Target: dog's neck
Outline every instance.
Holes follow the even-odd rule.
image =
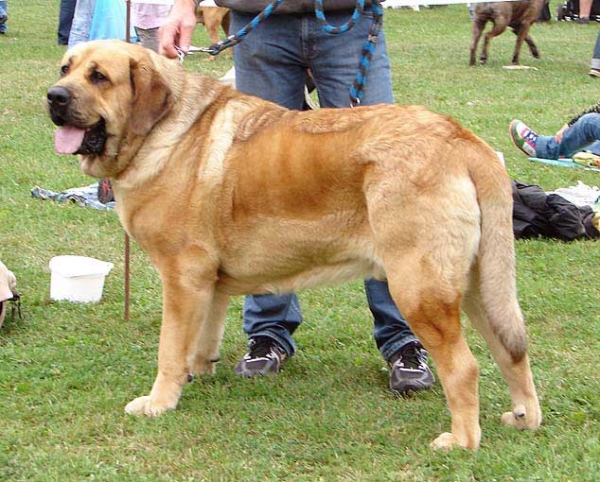
[[[115,176],[115,183],[120,184],[125,188],[134,188],[151,180],[158,172],[162,171],[174,146],[178,144],[184,135],[191,130],[193,125],[197,123],[209,106],[228,88],[213,79],[195,74],[186,73],[182,70],[182,75],[176,78],[175,83],[170,85],[174,101],[172,109],[156,124],[148,135],[142,137],[130,134],[122,140],[118,156],[124,161],[125,169]],[[185,89],[185,99],[182,93]]]

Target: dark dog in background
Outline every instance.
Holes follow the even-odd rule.
[[[507,27],[511,28],[517,37],[516,43],[512,59],[512,65],[519,65],[519,56],[523,41],[527,43],[534,58],[541,58],[533,39],[528,35],[531,25],[537,21],[539,17],[544,4],[544,0],[530,0],[526,1],[513,1],[476,4],[474,11],[473,28],[473,40],[470,50],[470,66],[476,65],[477,47],[480,38],[488,21],[493,22],[493,28],[485,35],[479,63],[485,64],[487,60],[489,43],[492,38],[503,33]]]

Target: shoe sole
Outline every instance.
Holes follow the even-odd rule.
[[[414,384],[410,387],[409,387],[402,391],[395,389],[388,385],[388,389],[393,395],[397,397],[408,398],[412,397],[415,393],[424,391],[429,390],[434,386],[436,380],[432,380],[430,384],[425,384],[418,386]]]
[[[245,378],[266,377],[275,376],[279,374],[282,368],[280,368],[274,371],[273,370],[269,371],[255,370],[240,369],[239,370],[237,366],[234,370],[234,374],[241,377]]]
[[[423,390],[419,390],[407,389],[409,390],[403,392],[391,389],[390,390],[391,394],[395,397],[398,398],[402,398],[406,399],[411,398],[414,396],[417,391],[421,391]]]
[[[239,372],[233,372],[238,376],[244,378],[245,378],[268,377],[278,375],[279,372],[267,372],[267,373],[256,371],[241,371]]]

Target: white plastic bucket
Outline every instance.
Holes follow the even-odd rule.
[[[66,255],[53,257],[49,263],[51,275],[50,298],[57,301],[64,300],[75,302],[91,303],[100,301],[102,296],[105,278],[106,276],[114,266],[112,263],[102,261],[92,258],[81,256]]]

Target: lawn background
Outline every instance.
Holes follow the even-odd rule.
[[[372,324],[360,282],[301,293],[305,322],[295,336],[300,350],[276,379],[244,380],[233,376],[233,367],[246,348],[241,326],[241,298],[235,299],[228,315],[228,325],[216,377],[186,386],[179,409],[158,419],[134,418],[123,414],[124,404],[149,390],[155,374],[161,304],[159,280],[144,254],[133,243],[131,321],[123,323],[123,234],[115,214],[34,199],[29,192],[35,185],[57,191],[94,182],[79,172],[75,159],[53,153],[53,127],[44,109],[46,89],[56,80],[64,48],[55,45],[59,0],[9,0],[8,34],[0,37],[0,258],[18,275],[25,320],[7,320],[0,331],[0,481],[192,481],[594,481],[600,472],[600,382],[596,369],[600,357],[597,271],[600,258],[598,242],[586,241],[567,244],[549,240],[517,242],[520,299],[528,324],[533,369],[545,419],[540,431],[521,433],[499,426],[499,415],[510,407],[507,389],[480,338],[469,325],[464,328],[481,369],[480,397],[483,438],[480,451],[433,452],[427,444],[450,425],[441,386],[407,400],[393,398],[386,390],[388,372],[371,339]],[[511,144],[506,128],[514,116],[545,133],[553,133],[573,115],[599,99],[600,80],[586,76],[598,26],[560,22],[536,25],[531,30],[543,57],[535,61],[524,47],[520,60],[537,70],[504,70],[512,55],[514,36],[509,32],[492,41],[488,66],[468,67],[471,30],[466,5],[456,5],[420,10],[385,10],[385,26],[393,70],[394,91],[397,103],[422,104],[456,118],[504,154],[511,177],[550,190],[578,183],[599,184],[599,174],[529,163]],[[50,302],[48,260],[58,254],[88,255],[116,264],[108,278],[102,303],[90,305]],[[210,63],[197,54],[186,60],[186,68],[220,77],[232,64],[225,54]],[[203,29],[197,29],[196,44],[208,45]]]

